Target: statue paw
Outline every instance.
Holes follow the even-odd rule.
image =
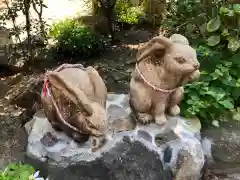
[[[200,75],[200,71],[198,70],[194,71],[189,77],[189,82],[192,82],[198,79]]]
[[[171,107],[169,111],[169,114],[173,116],[175,116],[179,114],[180,114],[180,109],[178,105],[174,105],[176,106]]]
[[[153,119],[152,115],[145,113],[139,113],[138,116],[138,118],[137,118],[139,122],[139,123],[143,124],[147,124],[153,121]]]
[[[97,151],[104,146],[107,142],[107,137],[105,136],[101,136],[99,137],[93,137],[91,138],[92,146],[92,152],[96,152]]]
[[[165,114],[161,115],[156,115],[155,118],[155,123],[159,125],[162,125],[166,123],[167,119],[165,115]]]

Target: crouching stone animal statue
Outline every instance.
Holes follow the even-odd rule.
[[[136,116],[136,119],[141,123],[145,124],[154,121],[158,124],[163,125],[166,121],[166,113],[173,115],[178,115],[180,112],[179,104],[182,98],[184,92],[183,85],[199,78],[200,73],[199,71],[200,65],[197,59],[196,51],[190,46],[188,40],[183,36],[179,34],[175,34],[168,38],[161,36],[155,37],[141,47],[137,54],[137,61],[135,70],[133,71],[130,83],[130,104],[133,111]]]
[[[47,118],[55,130],[59,130],[64,132],[78,142],[82,143],[88,140],[89,136],[100,137],[104,137],[106,133],[107,129],[107,113],[105,108],[106,104],[107,94],[107,89],[102,79],[94,68],[89,66],[90,67],[85,68],[80,64],[64,64],[58,68],[54,71],[50,71],[46,76],[41,97],[44,111]]]

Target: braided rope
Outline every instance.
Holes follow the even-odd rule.
[[[140,76],[148,86],[149,86],[156,91],[159,91],[165,93],[170,93],[176,90],[176,88],[169,90],[165,90],[158,87],[149,82],[140,71],[137,64],[136,63],[136,67],[135,68],[137,72],[138,72]]]

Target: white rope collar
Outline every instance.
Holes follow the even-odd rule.
[[[61,122],[67,126],[75,131],[79,132],[80,133],[82,132],[77,129],[77,128],[73,126],[64,119],[62,114],[61,113],[55,100],[49,87],[48,74],[52,72],[58,72],[66,68],[77,68],[84,69],[83,65],[81,64],[63,64],[57,68],[56,69],[52,71],[48,71],[46,74],[45,78],[43,92],[44,90],[44,96],[49,96],[49,97],[51,100],[54,106],[61,121]]]
[[[162,89],[154,85],[148,81],[140,71],[136,62],[136,67],[135,67],[137,72],[138,72],[140,76],[144,81],[145,83],[156,91],[162,92],[165,93],[170,93],[176,90],[176,88],[169,90]]]

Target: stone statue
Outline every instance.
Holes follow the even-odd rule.
[[[89,66],[90,67],[85,68],[80,64],[64,64],[58,68],[54,71],[47,73],[43,88],[41,97],[44,111],[47,118],[55,130],[61,130],[78,142],[86,142],[89,138],[89,136],[100,137],[104,137],[107,130],[107,116],[106,107],[107,89],[102,79],[94,68]]]
[[[136,119],[141,123],[146,124],[154,121],[160,125],[164,124],[167,121],[165,112],[174,116],[179,114],[180,112],[179,104],[184,92],[183,85],[199,78],[200,73],[199,69],[200,65],[197,59],[196,51],[190,46],[188,40],[183,36],[179,34],[175,34],[168,38],[161,36],[155,37],[141,47],[140,48],[137,54],[137,61],[135,70],[133,71],[130,83],[130,104],[133,111],[136,116]]]

